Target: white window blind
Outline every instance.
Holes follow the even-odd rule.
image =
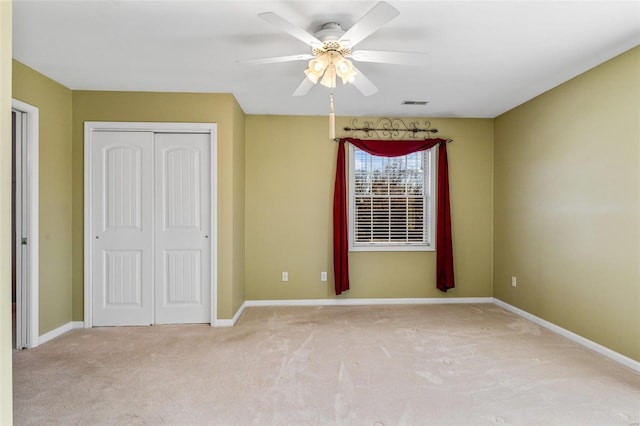
[[[352,146],[350,146],[350,241],[352,250],[432,250],[433,208],[432,196],[433,190],[433,150],[422,151],[399,157],[377,157]]]

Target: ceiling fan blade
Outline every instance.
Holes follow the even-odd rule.
[[[307,78],[305,77],[304,79],[292,95],[293,96],[303,96],[307,94],[314,85],[314,83]]]
[[[391,51],[381,51],[360,50],[352,52],[349,58],[362,62],[368,62],[405,65],[416,66],[422,66],[427,65],[428,56],[423,53],[397,52]]]
[[[365,76],[364,76],[362,72],[354,66],[353,69],[357,74],[354,79],[352,84],[357,87],[364,96],[369,96],[374,94],[379,91],[376,86]]]
[[[286,32],[309,45],[322,45],[322,42],[313,35],[286,20],[273,12],[265,12],[258,14],[258,17]]]
[[[245,64],[265,64],[287,62],[303,60],[309,60],[314,58],[314,56],[310,54],[300,54],[298,55],[294,55],[275,57],[262,58],[258,59],[244,60],[239,60],[235,62]]]
[[[357,44],[384,25],[399,15],[399,11],[392,6],[385,2],[383,1],[378,3],[370,10],[343,35],[340,39],[340,41],[349,41],[351,48]]]

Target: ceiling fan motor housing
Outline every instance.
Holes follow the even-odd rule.
[[[340,24],[335,22],[331,22],[329,23],[325,23],[318,32],[315,33],[315,37],[324,42],[328,41],[333,40],[337,41],[345,32]]]
[[[342,27],[339,23],[331,22],[332,23],[327,23],[322,26],[321,30],[315,33],[315,37],[323,43],[322,46],[318,46],[312,47],[312,54],[315,56],[319,56],[326,53],[330,53],[333,56],[338,55],[343,56],[347,56],[351,54],[351,50],[347,42],[339,40],[345,33]]]

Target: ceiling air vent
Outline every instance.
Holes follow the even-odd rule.
[[[425,105],[429,102],[427,101],[408,100],[404,100],[403,102],[402,100],[402,105]]]

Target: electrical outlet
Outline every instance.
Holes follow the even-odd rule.
[[[517,287],[517,280],[516,276],[512,276],[511,279],[511,284],[513,288]]]
[[[282,281],[284,282],[288,281],[288,272],[282,272]]]
[[[326,282],[327,280],[327,272],[323,272],[325,271],[321,272],[321,281]]]

